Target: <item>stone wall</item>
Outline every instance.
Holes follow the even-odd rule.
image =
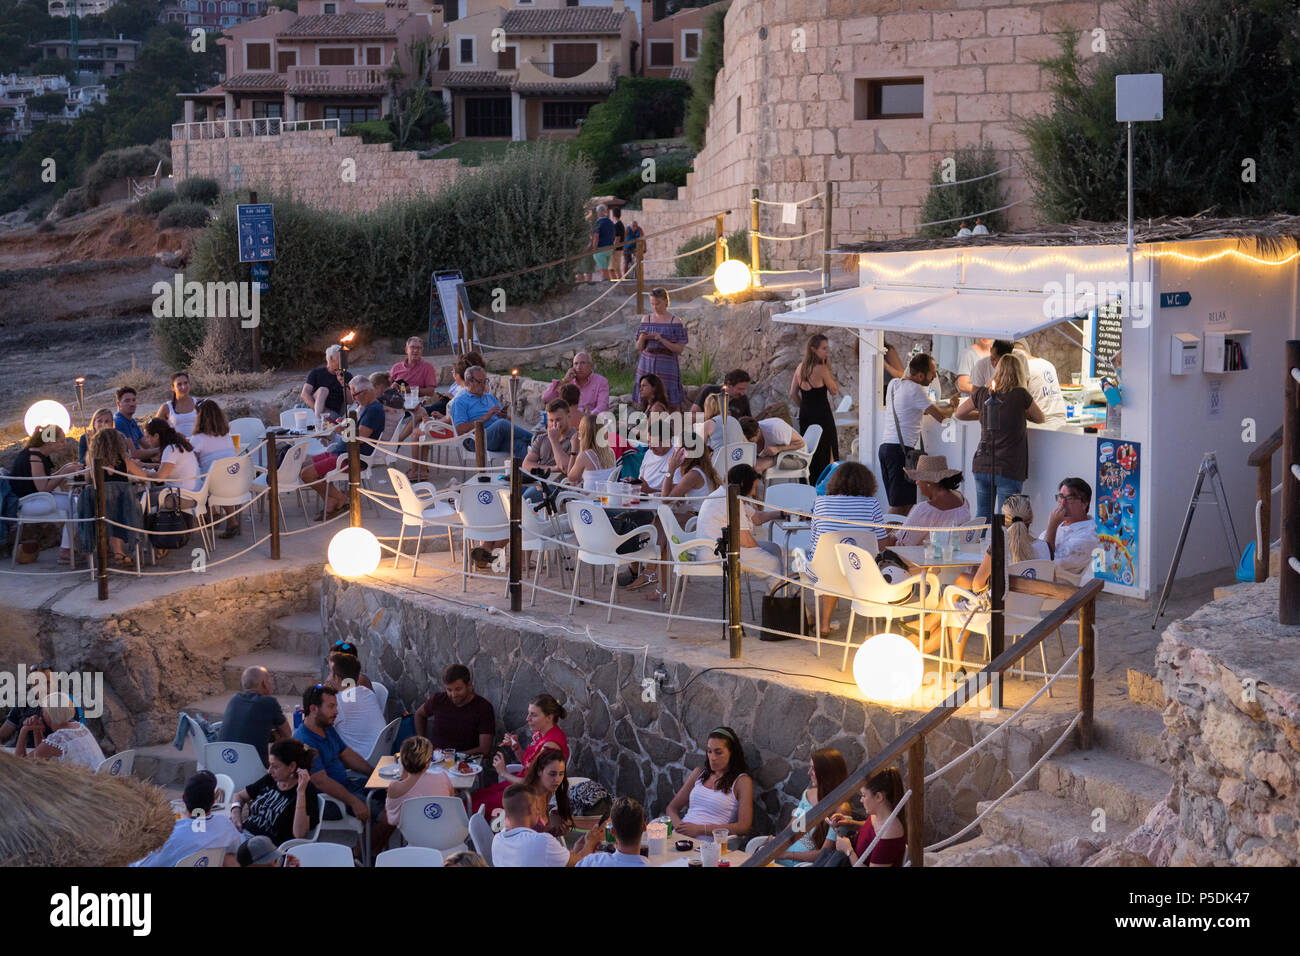
[[[752,672],[711,670],[667,659],[668,691],[645,700],[642,681],[647,660],[639,650],[604,649],[591,640],[471,606],[453,606],[431,595],[369,581],[363,585],[327,576],[321,589],[326,642],[345,638],[359,644],[365,673],[390,687],[389,716],[416,709],[439,684],[439,674],[452,662],[469,666],[478,692],[496,708],[499,734],[522,728],[528,701],[542,691],[553,694],[568,711],[561,724],[572,746],[571,774],[596,778],[611,792],[640,799],[651,813],[660,814],[692,770],[704,761],[702,746],[710,729],[726,724],[738,733],[756,783],[756,831],[771,832],[785,823],[808,782],[807,766],[813,748],[836,747],[852,769],[880,750],[916,719],[918,713],[867,704],[856,695],[805,690],[779,675],[755,676]],[[1000,794],[1033,764],[1057,736],[1067,720],[1026,716],[974,757],[926,788],[927,840],[946,836],[974,818],[976,802]],[[953,718],[927,740],[928,767],[942,765],[989,732],[995,722],[971,718]]]
[[[1166,629],[1156,655],[1157,674],[1167,699],[1164,740],[1171,758],[1179,820],[1173,863],[1188,865],[1295,865],[1300,862],[1300,784],[1300,665],[1294,653],[1300,629],[1277,624],[1278,586],[1276,578],[1262,584],[1243,586]]]
[[[822,191],[826,179],[837,183],[832,213],[833,244],[912,234],[934,163],[957,147],[988,142],[996,148],[1001,167],[1012,164],[1024,141],[1014,128],[1019,119],[1051,109],[1047,78],[1036,62],[1058,54],[1056,31],[1075,31],[1082,55],[1091,55],[1093,27],[1115,28],[1119,3],[1095,2],[1010,4],[999,0],[932,0],[922,8],[910,0],[734,0],[725,18],[725,65],[718,75],[704,149],[695,159],[694,172],[674,200],[645,200],[641,222],[650,233],[724,210],[732,210],[727,231],[749,226],[750,190],[756,186],[766,201],[794,201]],[[925,81],[924,119],[855,120],[855,86],[866,79],[921,76]],[[763,267],[783,269],[817,264],[821,235],[794,242],[763,242]],[[802,206],[797,226],[780,225],[780,208],[762,207],[761,229],[765,234],[795,236],[822,227],[823,205],[819,199]],[[1029,186],[1019,168],[1003,176],[1009,203],[1030,197]],[[1032,208],[1026,203],[1007,212],[1012,227],[1032,223]]]
[[[391,199],[439,191],[472,171],[457,160],[421,159],[412,151],[394,152],[388,144],[364,144],[359,136],[339,136],[333,129],[290,132],[275,136],[173,141],[171,147],[175,179],[206,176],[219,182],[224,190],[240,187],[265,191],[264,195],[289,195],[309,204],[345,212],[369,210]]]

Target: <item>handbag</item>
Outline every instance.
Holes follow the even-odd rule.
[[[794,587],[787,582],[783,582],[777,591],[762,597],[760,641],[771,642],[795,639],[782,634],[770,633],[772,631],[782,631],[792,635],[801,633],[803,618],[802,599],[797,595],[777,596],[782,589]]]
[[[897,389],[892,389],[890,396],[890,405],[894,420],[899,444],[904,453],[904,469],[915,469],[921,456],[925,455],[923,436],[918,430],[919,448],[913,448],[903,443],[903,435],[897,414],[895,401]]]
[[[181,494],[174,489],[168,491],[161,497],[158,509],[146,517],[145,525],[153,547],[163,550],[175,550],[185,547],[190,539],[190,532],[194,526],[194,520],[192,516],[181,509]]]

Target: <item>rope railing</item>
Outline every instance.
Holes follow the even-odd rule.
[[[675,261],[716,247],[716,241],[711,241],[694,249],[679,253],[669,257],[661,258],[648,259],[642,260],[647,264],[661,264]]]
[[[913,791],[909,789],[902,795],[890,814],[875,833],[874,837],[855,863],[854,867],[860,867],[868,864],[872,853],[876,846],[882,838],[885,831],[890,823],[894,821],[912,796]]]
[[[755,197],[754,201],[762,205],[774,206],[797,205],[801,205],[824,198],[822,193],[817,193],[800,200],[795,200],[787,202],[767,200]]]
[[[800,235],[794,236],[775,236],[754,232],[753,235],[760,239],[772,241],[795,241],[823,233],[823,229],[819,228]]]
[[[943,526],[911,525],[882,522],[869,522],[835,516],[821,516],[784,505],[773,506],[763,500],[742,495],[738,497],[741,502],[757,506],[763,510],[779,510],[782,514],[794,515],[811,520],[816,518],[839,525],[846,524],[864,528],[911,532],[916,531],[930,532],[937,531],[950,531],[967,533],[976,531],[983,532],[989,530],[991,525],[987,523],[967,525]]]
[[[559,317],[543,321],[520,323],[506,322],[475,311],[472,313],[476,318],[484,320],[494,324],[511,328],[537,328],[559,323],[567,320],[589,309],[618,288],[618,280],[609,282],[608,288],[590,302],[567,314]]]

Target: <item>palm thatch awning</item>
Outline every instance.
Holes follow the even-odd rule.
[[[0,751],[0,849],[0,866],[117,867],[136,861],[162,846],[174,830],[174,815],[161,789],[130,777],[93,774],[85,769],[34,757],[19,758]]]
[[[1280,214],[1258,217],[1214,218],[1204,214],[1188,217],[1165,217],[1134,220],[1135,242],[1139,244],[1184,240],[1233,239],[1257,247],[1264,253],[1274,255],[1285,254],[1300,246],[1300,215]],[[897,252],[984,246],[1030,245],[1043,246],[1126,245],[1127,239],[1125,222],[1104,223],[1080,220],[1069,224],[1039,226],[1035,230],[956,238],[911,238],[838,244],[839,251],[849,253]]]

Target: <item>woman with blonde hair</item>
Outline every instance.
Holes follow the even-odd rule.
[[[711,393],[705,400],[703,407],[703,422],[695,426],[698,433],[712,452],[724,446],[724,442],[734,446],[746,441],[739,419],[733,415],[728,415],[724,428],[719,393]]]
[[[995,367],[995,377],[988,386],[977,386],[956,410],[955,418],[981,422],[981,439],[972,461],[977,493],[977,518],[988,519],[993,513],[995,492],[999,508],[1010,495],[1019,493],[1028,475],[1029,446],[1026,422],[1043,423],[1045,418],[1025,386],[1026,378],[1019,359],[1012,354],[1001,356]]]
[[[406,799],[434,797],[451,797],[455,794],[449,778],[441,767],[431,767],[434,749],[430,740],[422,736],[414,736],[406,739],[402,744],[398,754],[398,763],[402,769],[402,776],[389,785],[386,797],[384,819],[376,821],[374,841],[377,850],[382,849],[400,822],[401,807]]]
[[[90,441],[96,432],[105,428],[115,428],[113,409],[102,407],[95,410],[91,417],[88,428],[80,438],[78,444],[78,460],[84,464],[86,460]]]
[[[53,759],[62,763],[86,767],[95,772],[105,759],[101,748],[87,727],[76,720],[76,707],[70,697],[62,693],[50,693],[41,702],[41,714],[28,717],[21,727],[14,753],[16,757],[30,756],[42,759]],[[27,744],[29,736],[33,739],[33,746],[29,751]],[[47,735],[44,730],[47,724],[54,730]]]
[[[117,526],[126,525],[132,528],[143,528],[143,520],[138,494],[130,485],[130,477],[147,478],[150,474],[142,468],[132,456],[126,437],[114,428],[96,430],[89,444],[85,463],[93,475],[95,461],[102,461],[105,468],[105,497],[107,517],[116,524],[110,526],[110,558],[120,567],[130,569],[135,566],[124,548],[135,548],[135,533]],[[89,555],[95,546],[95,524],[81,521],[79,528],[83,548]],[[95,495],[83,494],[79,501],[79,517],[85,518],[94,516]]]
[[[609,442],[602,439],[603,427],[595,414],[587,413],[579,420],[577,431],[578,449],[571,452],[562,445],[555,449],[557,469],[564,474],[569,484],[577,486],[594,487],[594,482],[609,480],[617,464]]]

